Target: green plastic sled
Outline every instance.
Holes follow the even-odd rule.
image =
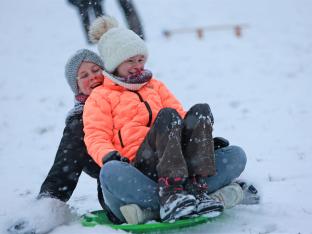
[[[142,233],[160,231],[165,231],[182,228],[188,227],[212,221],[219,217],[212,218],[201,216],[190,218],[178,220],[172,223],[166,222],[160,222],[141,224],[135,225],[129,224],[125,224],[117,225],[112,223],[107,217],[103,210],[97,210],[99,211],[94,211],[86,214],[81,217],[81,224],[86,227],[93,227],[97,225],[102,225],[110,227],[116,230],[123,230],[129,232],[138,233]]]

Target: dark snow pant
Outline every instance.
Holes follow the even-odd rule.
[[[91,24],[94,19],[100,16],[105,15],[105,12],[103,6],[102,0],[68,0],[69,2],[77,7],[79,11],[79,13],[85,33],[88,42],[91,43],[88,36],[89,29]],[[136,10],[132,0],[118,0],[119,4],[123,11],[128,24],[129,28],[139,35],[144,40],[144,35],[143,28]]]
[[[81,17],[83,28],[84,28],[86,37],[88,42],[90,42],[88,35],[90,24],[90,22],[96,18],[103,15],[102,0],[83,0],[77,1],[69,0],[69,2],[78,7],[80,17]]]
[[[161,177],[166,177],[173,178],[178,177],[185,178],[196,175],[205,176],[210,176],[215,174],[214,150],[213,143],[211,122],[213,118],[208,104],[195,104],[187,113],[183,120],[175,109],[167,108],[162,109],[157,116],[154,123],[137,152],[134,162],[134,166],[140,170],[144,174],[156,181]]]
[[[138,14],[132,0],[119,0],[120,7],[121,7],[123,11],[128,25],[130,29],[136,33],[138,35],[144,40],[145,38],[143,28]]]
[[[113,213],[119,219],[124,222],[125,221],[119,209],[122,206],[128,204],[138,204],[143,210],[148,208],[159,213],[158,185],[155,181],[149,178],[136,168],[129,164],[117,161],[110,161],[103,166],[100,173],[100,179],[106,205]],[[238,178],[245,168],[246,162],[246,156],[244,151],[238,146],[230,146],[215,150],[216,171],[216,175],[206,178],[208,185],[209,194],[231,183],[234,179]]]

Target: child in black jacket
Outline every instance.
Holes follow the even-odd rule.
[[[93,52],[86,49],[83,49],[76,52],[67,62],[65,70],[65,74],[67,81],[75,96],[75,103],[74,108],[70,110],[66,119],[62,138],[57,151],[54,162],[45,180],[42,185],[39,193],[39,197],[52,197],[65,202],[69,200],[78,182],[79,177],[83,171],[92,177],[98,179],[100,168],[88,154],[83,140],[84,136],[83,129],[82,115],[84,104],[92,90],[94,88],[102,84],[104,79],[102,72],[103,64],[101,58]],[[98,189],[100,203],[102,203],[101,189]]]

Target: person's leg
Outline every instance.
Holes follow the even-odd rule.
[[[93,8],[95,15],[96,18],[102,16],[104,14],[102,5],[102,1],[100,0],[94,0],[90,1],[90,2]]]
[[[183,121],[182,141],[183,149],[183,153],[188,166],[189,176],[203,176],[205,177],[215,175],[215,167],[214,146],[212,134],[212,130],[213,118],[210,108],[208,104],[196,104],[188,111]]]
[[[144,40],[145,36],[144,35],[143,28],[140,19],[133,3],[132,0],[120,0],[118,1],[121,7],[124,12],[129,28],[132,30]]]
[[[86,38],[89,43],[90,43],[89,37],[88,34],[89,29],[90,25],[89,10],[89,5],[84,3],[82,3],[78,8],[80,17],[82,22],[83,30],[84,28]]]
[[[100,178],[98,178],[97,182],[98,200],[103,210],[110,221],[115,224],[119,224],[123,223],[123,221],[119,220],[112,212],[105,203],[104,198],[104,197],[101,185]]]
[[[186,184],[186,188],[196,199],[196,209],[195,213],[198,214],[214,215],[216,216],[220,214],[223,209],[223,205],[219,202],[211,198],[208,194],[208,186],[204,178],[214,175],[216,170],[215,168],[214,145],[212,134],[213,117],[210,108],[208,104],[196,104],[188,111],[183,121],[183,129],[182,136],[183,152],[188,166],[189,176],[188,180]]]
[[[103,165],[100,174],[100,178],[102,190],[104,195],[104,199],[105,203],[115,216],[122,221],[126,221],[120,211],[120,207],[129,204],[137,204],[140,208],[145,209],[150,209],[157,212],[159,211],[158,190],[157,183],[152,180],[146,176],[137,169],[129,164],[123,162],[117,161],[111,161]]]
[[[219,149],[215,151],[216,169],[216,175],[209,177],[205,179],[208,185],[208,189],[209,193],[211,193],[231,183],[234,179],[238,178],[245,168],[247,161],[246,155],[242,148],[237,146],[231,145],[230,146]]]
[[[143,142],[138,150],[134,163],[134,166],[147,176],[156,181],[161,177],[168,178],[188,178],[188,172],[182,151],[181,144],[181,140],[182,120],[176,110],[169,108],[163,108],[158,114],[154,123]]]
[[[216,157],[217,173],[216,175],[206,179],[208,185],[209,191],[209,196],[223,203],[225,208],[230,208],[238,204],[243,204],[248,199],[253,201],[247,204],[258,204],[260,199],[259,195],[257,194],[256,190],[252,190],[244,189],[243,185],[236,181],[235,181],[240,175],[244,169],[247,161],[246,156],[244,152],[240,147],[236,146],[229,146],[216,150]]]
[[[160,208],[160,216],[163,221],[175,220],[187,215],[193,211],[195,207],[195,198],[184,190],[184,183],[188,175],[187,166],[183,156],[181,142],[182,120],[177,111],[171,108],[163,108],[158,114],[154,123],[138,151],[134,164],[137,168],[152,179],[158,181]]]

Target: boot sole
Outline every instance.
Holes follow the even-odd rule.
[[[204,215],[206,217],[215,217],[220,215],[223,211],[223,207],[221,206],[216,206],[212,207],[208,207],[210,208],[205,210],[204,208],[202,211],[196,213],[199,215]]]
[[[203,214],[201,215],[208,218],[213,218],[217,217],[223,213],[220,211],[211,211],[211,212]]]
[[[180,202],[180,207],[176,207],[172,212],[163,218],[162,219],[163,222],[174,222],[179,219],[183,217],[185,217],[192,213],[196,208],[196,204],[195,200],[194,202],[185,201],[181,203]]]

